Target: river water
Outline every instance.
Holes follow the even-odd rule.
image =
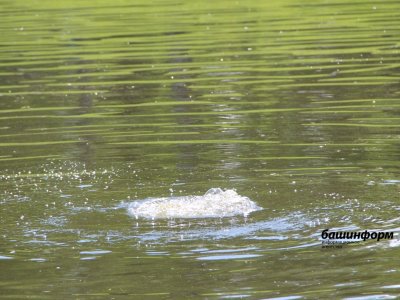
[[[400,3],[396,1],[366,1],[318,0],[308,3],[298,0],[266,1],[143,1],[17,1],[0,1],[0,299],[393,299],[400,296],[399,242],[400,220],[400,94],[399,90],[400,50]],[[264,209],[234,216],[206,218],[188,202],[185,218],[136,218],[125,208],[142,199],[193,196],[200,197],[212,188],[247,197]],[[322,233],[326,228],[331,232],[392,232],[394,239],[369,240],[323,248]]]

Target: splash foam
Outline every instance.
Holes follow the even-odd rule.
[[[212,188],[203,195],[199,196],[166,197],[158,198],[150,198],[133,202],[127,205],[127,209],[129,214],[137,218],[157,219],[170,218],[217,218],[230,217],[238,215],[246,216],[252,212],[263,209],[247,197],[239,195],[235,190],[229,189],[225,191],[219,188]]]

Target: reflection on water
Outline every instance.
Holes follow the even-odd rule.
[[[235,299],[305,299],[309,298],[390,299],[400,296],[398,267],[393,263],[399,255],[399,93],[398,88],[400,7],[396,1],[372,2],[331,0],[306,3],[297,0],[188,2],[158,1],[74,1],[55,2],[46,0],[34,4],[21,1],[3,1],[0,5],[0,230],[0,293],[8,298],[92,298]],[[202,195],[211,187],[237,191],[264,208],[242,217],[182,219],[178,218],[150,220],[130,217],[121,205],[149,198],[182,199],[188,195]],[[373,230],[394,231],[396,239],[376,242],[368,241],[339,249],[321,249],[321,232],[327,228],[352,231]],[[191,213],[204,215],[210,205],[204,204]],[[218,204],[226,210],[229,200]]]

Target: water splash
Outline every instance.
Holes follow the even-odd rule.
[[[137,218],[157,219],[170,218],[218,218],[229,217],[237,215],[241,215],[246,216],[252,212],[263,209],[247,197],[239,195],[235,190],[229,189],[225,191],[219,188],[212,188],[203,195],[199,196],[165,197],[159,198],[150,198],[132,202],[127,205],[127,209],[129,214]]]

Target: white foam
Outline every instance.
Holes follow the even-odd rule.
[[[143,200],[135,201],[127,205],[128,213],[137,218],[157,219],[168,218],[218,218],[229,217],[237,215],[247,216],[249,213],[263,209],[247,197],[239,195],[235,190],[229,189],[225,191],[219,188],[212,188],[206,192],[203,196],[161,197],[163,198],[150,198]]]

